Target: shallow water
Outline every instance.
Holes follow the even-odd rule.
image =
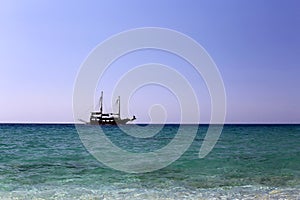
[[[99,162],[87,152],[80,139],[74,125],[57,125],[1,124],[0,129],[0,199],[7,199],[228,199],[280,199],[300,199],[300,125],[226,125],[219,140],[212,152],[202,159],[198,159],[198,153],[207,129],[205,125],[200,125],[196,138],[190,147],[181,158],[167,167],[154,172],[139,174],[131,174],[114,170],[107,167]],[[176,133],[179,125],[166,125],[158,134],[151,138],[139,139],[126,135],[117,127],[113,126],[104,128],[105,132],[112,142],[128,151],[137,152],[148,152],[161,148],[170,142]],[[149,128],[145,127],[144,131],[149,131]],[[94,128],[87,125],[87,129]]]

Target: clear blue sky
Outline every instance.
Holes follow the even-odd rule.
[[[228,108],[226,122],[233,122],[269,122],[273,123],[282,122],[300,123],[300,1],[296,0],[263,0],[193,1],[63,1],[13,1],[0,1],[0,122],[73,122],[72,111],[72,99],[73,85],[80,66],[89,53],[96,45],[109,37],[122,31],[134,28],[152,26],[174,29],[190,36],[203,46],[215,61],[223,78],[226,89]],[[142,52],[139,58],[144,58],[148,62],[149,58],[156,58],[153,52]],[[134,105],[142,110],[143,102],[137,101]],[[142,119],[147,119],[142,113],[134,113]],[[155,89],[149,88],[154,94]],[[210,114],[204,113],[204,118]],[[191,80],[194,75],[190,74]]]

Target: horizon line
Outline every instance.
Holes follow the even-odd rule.
[[[144,122],[141,122],[137,123],[129,123],[125,125],[143,125],[147,124],[160,125],[172,125],[172,124],[176,125],[180,124],[185,125],[210,125],[208,124],[217,125],[261,125],[300,125],[300,122],[233,122],[217,123],[213,123],[213,124],[208,122],[198,123],[192,123],[194,122],[188,123],[171,122],[165,123],[154,123]],[[0,125],[7,124],[43,124],[48,125],[46,124],[53,125],[85,125],[85,123],[77,122],[17,122],[19,121],[13,122],[7,122],[3,121],[5,122],[0,122]]]

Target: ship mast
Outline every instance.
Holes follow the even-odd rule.
[[[118,111],[119,118],[121,118],[120,113],[120,109],[121,111],[120,106],[120,96],[118,96],[118,105],[119,113]]]
[[[101,91],[100,104],[100,113],[102,116],[103,108],[103,91]]]

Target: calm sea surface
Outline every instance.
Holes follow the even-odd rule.
[[[74,125],[51,125],[1,124],[0,129],[0,199],[269,199],[300,199],[300,125],[226,125],[218,142],[211,153],[201,160],[197,156],[207,129],[205,125],[200,125],[196,138],[190,147],[181,158],[167,167],[157,171],[140,174],[130,174],[110,169],[99,162],[87,152],[81,141]],[[152,138],[144,139],[139,139],[127,136],[118,127],[112,126],[104,128],[107,135],[115,144],[129,151],[143,151],[148,152],[162,147],[170,142],[176,133],[179,125],[166,125],[159,133]]]

